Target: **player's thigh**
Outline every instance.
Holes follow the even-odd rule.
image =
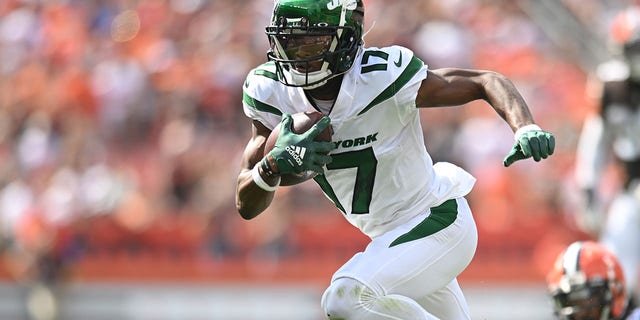
[[[424,225],[426,216],[419,217],[405,225],[374,239],[363,252],[357,254],[334,274],[334,279],[342,277],[351,277],[378,291],[390,294],[400,294],[414,299],[422,297],[444,287],[457,277],[469,264],[475,252],[477,241],[477,231],[471,212],[465,199],[461,198],[456,200],[457,206],[455,220],[443,229],[424,237],[420,237],[395,245],[391,245],[398,239]]]

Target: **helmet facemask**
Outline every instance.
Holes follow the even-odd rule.
[[[610,309],[612,301],[611,293],[606,280],[600,281],[592,281],[586,284],[573,286],[567,291],[559,289],[552,293],[555,313],[558,319],[569,320],[600,320],[609,319]]]
[[[553,302],[554,312],[558,319],[569,320],[595,320],[618,319],[623,313],[627,305],[627,301],[622,268],[616,257],[601,244],[591,241],[576,241],[566,248],[557,258],[551,270],[547,275],[547,282]]]
[[[266,28],[266,33],[269,37],[270,47],[268,58],[275,63],[278,79],[286,85],[311,89],[324,85],[328,80],[346,72],[350,69],[362,43],[362,12],[355,9],[361,9],[360,2],[345,0],[341,6],[331,7],[332,1],[310,1],[315,7],[308,3],[306,8],[303,1],[276,1],[271,25]],[[322,7],[325,2],[326,9]],[[296,2],[289,5],[288,2]]]

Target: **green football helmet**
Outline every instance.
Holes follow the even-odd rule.
[[[269,60],[275,62],[278,79],[285,85],[310,89],[316,88],[323,85],[330,79],[346,72],[352,67],[355,58],[363,44],[362,35],[364,19],[364,6],[362,0],[276,0],[270,25],[265,28],[270,44],[268,55]]]

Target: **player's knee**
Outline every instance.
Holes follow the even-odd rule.
[[[329,319],[361,319],[360,315],[364,315],[366,309],[365,307],[368,302],[374,300],[376,296],[373,290],[357,280],[350,278],[340,278],[333,281],[324,293],[322,299],[322,306],[325,313]]]

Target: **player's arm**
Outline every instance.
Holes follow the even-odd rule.
[[[596,174],[602,172],[608,161],[614,139],[612,123],[607,115],[612,107],[616,105],[625,104],[624,98],[626,95],[626,84],[619,81],[605,81],[603,85],[598,109],[586,117],[578,142],[578,150],[583,154],[577,154],[577,158],[581,160],[586,160],[587,167],[583,169]],[[596,176],[591,182],[596,186],[599,177]]]
[[[584,122],[580,133],[576,150],[575,176],[577,185],[582,190],[583,200],[583,209],[585,213],[593,215],[600,213],[601,205],[596,190],[601,179],[603,170],[608,162],[610,149],[613,144],[610,125],[605,119],[606,110],[613,103],[612,98],[620,96],[620,83],[616,81],[608,81],[603,83],[600,100],[600,109],[587,116]]]
[[[417,106],[425,108],[432,107],[455,106],[481,99],[487,101],[510,126],[514,131],[526,125],[534,124],[533,118],[524,100],[515,87],[507,78],[495,72],[490,71],[448,68],[429,70],[426,78],[423,82],[417,97]]]
[[[530,111],[525,101],[511,81],[503,75],[492,71],[448,68],[443,69],[429,70],[426,78],[422,83],[417,95],[416,102],[417,107],[426,108],[462,105],[475,100],[485,100],[508,124],[515,133],[516,143],[505,159],[504,165],[509,166],[515,161],[531,157],[536,161],[546,158],[554,152],[555,142],[553,135],[540,129],[535,123]]]
[[[324,117],[303,134],[296,134],[291,131],[292,115],[284,114],[282,122],[282,126],[275,145],[268,155],[264,156],[264,148],[271,131],[256,119],[252,124],[252,137],[245,148],[241,162],[241,169],[237,180],[236,199],[236,207],[242,217],[246,219],[252,219],[265,210],[273,200],[274,192],[279,185],[291,185],[301,182],[297,175],[306,171],[313,171],[322,175],[324,165],[331,162],[331,157],[327,153],[336,147],[332,142],[314,142],[315,137],[330,124],[329,117]],[[307,150],[303,155],[292,155],[291,151],[296,145]]]
[[[237,179],[236,198],[236,207],[241,216],[245,219],[251,219],[255,217],[265,210],[273,200],[274,192],[280,181],[280,177],[272,176],[268,175],[260,166],[256,167],[257,172],[266,184],[274,187],[273,191],[269,191],[262,188],[255,182],[253,170],[263,157],[264,146],[271,131],[258,121],[254,120],[252,124],[252,135],[248,143],[245,148],[241,161],[241,168]]]

